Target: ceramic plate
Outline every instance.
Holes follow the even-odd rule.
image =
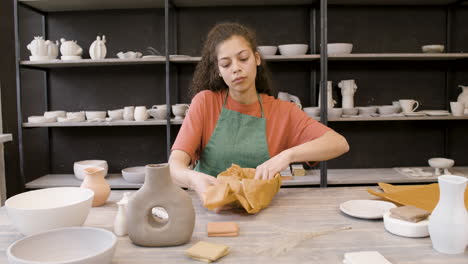
[[[340,210],[344,213],[351,216],[359,218],[368,219],[379,219],[383,218],[383,214],[390,209],[397,207],[392,203],[383,201],[375,200],[350,200],[341,204],[340,205]]]
[[[153,55],[146,55],[141,58],[165,58],[165,56]]]
[[[185,55],[170,55],[170,58],[188,58],[191,56]]]
[[[423,112],[430,116],[446,116],[451,114],[448,111],[444,110],[427,110]]]
[[[427,114],[423,112],[413,112],[411,113],[404,113],[405,116],[424,116]]]

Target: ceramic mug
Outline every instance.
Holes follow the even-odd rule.
[[[134,117],[135,121],[145,121],[149,118],[149,114],[148,114],[146,106],[137,106],[134,111]]]
[[[399,102],[403,113],[411,113],[415,111],[419,106],[419,102],[415,100],[407,99],[403,99],[399,100]]]
[[[463,116],[464,114],[464,112],[465,106],[463,102],[450,102],[450,106],[451,110],[453,116]]]
[[[134,115],[135,107],[133,106],[127,106],[125,107],[124,108],[123,119],[126,121],[133,121],[134,119]]]

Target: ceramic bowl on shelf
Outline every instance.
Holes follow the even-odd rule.
[[[359,111],[359,109],[357,108],[343,108],[343,115],[357,115]]]
[[[64,111],[46,111],[48,112],[44,112],[44,117],[49,118],[55,118],[62,117],[66,117],[66,112]]]
[[[91,264],[110,264],[113,258],[118,239],[112,232],[100,228],[86,227],[65,227],[43,232],[17,240],[8,247],[6,254],[10,263],[21,264],[40,264],[44,263],[69,264],[80,264],[84,263]]]
[[[84,161],[80,161],[74,162],[73,171],[74,169],[74,174],[79,180],[83,180],[85,177],[84,169],[91,167],[100,167],[105,169],[105,177],[107,177],[108,167],[107,161],[103,160],[82,160]]]
[[[81,122],[86,120],[86,116],[84,111],[80,111],[78,112],[67,112],[66,115],[67,118],[76,118]]]
[[[377,107],[373,106],[368,106],[366,107],[357,107],[359,111],[359,115],[370,115],[376,113],[377,109]]]
[[[144,183],[145,177],[145,166],[139,166],[135,167],[131,167],[123,169],[122,170],[122,175],[125,181],[132,183]]]
[[[427,219],[416,223],[402,220],[391,217],[391,213],[388,211],[383,214],[384,224],[385,229],[389,232],[396,235],[415,238],[420,237],[425,237],[429,236],[428,225],[429,221]]]
[[[123,117],[124,109],[117,109],[115,110],[108,110],[107,113],[108,111],[108,116],[113,120],[123,120]]]
[[[129,51],[125,52],[121,52],[117,53],[117,57],[121,59],[133,59],[140,58],[142,57],[142,53],[138,52]]]
[[[306,44],[283,44],[285,45],[280,45],[278,46],[280,54],[286,56],[291,56],[302,55],[306,54],[306,53],[308,49],[308,45]]]
[[[85,112],[86,116],[87,121],[88,120],[105,119],[106,117],[106,111],[87,111]]]
[[[180,120],[184,118],[189,108],[189,105],[187,104],[175,104],[177,105],[172,105],[172,112],[175,116],[175,119]]]
[[[87,189],[75,187],[61,187],[57,188],[49,188],[25,192],[14,196],[10,198],[4,203],[9,217],[14,226],[22,233],[26,235],[62,227],[81,226],[85,221],[90,210],[94,196],[94,192]]]
[[[422,52],[425,53],[443,53],[445,48],[444,45],[425,45],[423,46],[422,47]]]
[[[381,106],[377,106],[379,114],[383,115],[387,115],[394,114],[398,113],[398,112],[400,108],[396,106],[390,105],[385,105]]]
[[[328,113],[327,111],[328,117],[329,118],[337,118],[341,117],[343,113],[343,109],[341,108],[328,108]]]
[[[316,117],[320,116],[320,108],[318,107],[307,107],[303,108],[303,111],[310,117]]]
[[[28,118],[28,122],[31,123],[52,123],[57,122],[57,117],[53,117],[35,116],[31,116],[29,117]]]
[[[327,44],[327,54],[330,55],[345,54],[349,54],[352,52],[353,44],[349,43],[329,43],[331,44]]]
[[[259,53],[263,56],[268,56],[275,55],[278,49],[278,47],[276,46],[258,46],[257,49]]]

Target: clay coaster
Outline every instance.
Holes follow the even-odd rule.
[[[209,237],[231,237],[238,236],[239,234],[239,228],[236,222],[209,222],[207,225],[207,232]]]
[[[202,241],[200,241],[193,246],[185,251],[186,255],[196,260],[207,262],[209,263],[217,260],[229,254],[229,247],[225,245],[220,244],[216,244]]]

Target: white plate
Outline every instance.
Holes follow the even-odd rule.
[[[187,55],[170,55],[170,58],[188,58],[191,56]]]
[[[427,110],[423,111],[423,112],[430,116],[446,116],[451,114],[448,111],[444,110]]]
[[[165,56],[153,55],[146,55],[141,58],[165,58]]]
[[[427,114],[423,112],[413,112],[411,113],[404,113],[405,116],[424,116]]]
[[[373,200],[350,200],[341,204],[340,205],[340,210],[344,213],[354,217],[366,219],[379,219],[383,218],[383,214],[387,211],[397,206],[392,203],[383,201]]]

